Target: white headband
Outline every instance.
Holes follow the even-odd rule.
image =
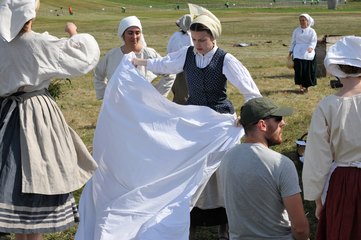
[[[309,27],[313,26],[315,22],[313,18],[308,14],[307,13],[303,13],[302,15],[301,13],[299,17],[304,17],[306,18],[308,23],[307,27]]]
[[[135,16],[131,16],[124,18],[120,21],[118,29],[118,35],[121,39],[126,29],[130,27],[138,27],[142,32],[142,26],[140,20]]]
[[[135,16],[130,16],[122,19],[119,24],[118,31],[118,36],[122,39],[123,39],[123,35],[127,28],[128,29],[130,27],[138,27],[142,33],[142,26],[140,20]],[[147,45],[143,35],[143,32],[141,35],[141,42],[143,47],[146,47]]]

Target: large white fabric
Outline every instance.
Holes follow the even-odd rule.
[[[121,63],[113,75],[106,90],[103,105],[100,113],[94,138],[94,156],[99,166],[96,172],[83,191],[80,202],[80,214],[81,218],[75,240],[128,240],[132,239],[151,240],[187,240],[189,236],[189,215],[192,197],[200,187],[202,187],[219,165],[222,153],[237,143],[243,133],[242,129],[234,125],[234,116],[229,114],[220,114],[207,107],[199,106],[186,106],[173,103],[162,96],[138,73],[129,60],[135,56],[125,55]]]

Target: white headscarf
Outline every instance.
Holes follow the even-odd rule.
[[[208,10],[204,8],[194,4],[188,4],[189,6],[190,13],[193,17],[194,21],[193,19],[191,26],[194,23],[200,23],[204,25],[209,28],[211,32],[214,39],[216,39],[220,36],[222,31],[221,24],[218,18],[212,13]]]
[[[353,66],[361,68],[361,37],[350,36],[346,36],[340,40],[330,47],[326,55],[324,62],[325,67],[329,73],[335,76],[340,78],[353,77],[357,77],[361,76],[361,73],[355,74],[347,74],[342,71],[338,65],[346,65]]]
[[[314,20],[309,14],[305,13],[302,14],[301,13],[299,17],[304,17],[306,18],[308,23],[307,27],[309,27],[313,26],[315,22],[314,21]]]
[[[191,15],[189,14],[185,14],[176,21],[176,24],[183,32],[187,32],[189,29],[193,19]]]
[[[147,46],[145,40],[143,36],[142,26],[140,20],[135,16],[130,16],[122,19],[119,24],[118,31],[118,36],[122,39],[123,39],[123,35],[127,28],[128,29],[130,27],[137,27],[140,29],[141,33],[141,42],[144,48],[145,47]]]
[[[26,22],[36,17],[36,8],[37,0],[0,0],[0,35],[5,41],[10,42],[17,36],[23,27]]]

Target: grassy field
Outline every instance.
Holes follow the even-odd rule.
[[[328,76],[318,78],[318,85],[310,89],[309,93],[304,95],[298,93],[293,81],[293,71],[285,67],[286,58],[292,31],[298,24],[298,15],[306,11],[314,18],[316,23],[314,27],[320,39],[325,35],[360,35],[361,3],[349,2],[338,6],[337,10],[328,10],[325,1],[318,5],[303,4],[295,2],[286,3],[279,1],[271,6],[269,1],[233,1],[230,8],[225,8],[222,1],[209,0],[207,1],[192,1],[192,3],[201,4],[207,3],[209,8],[218,16],[222,23],[223,33],[218,41],[218,45],[238,58],[249,70],[262,94],[272,99],[278,104],[290,106],[295,109],[295,113],[286,119],[287,123],[284,133],[284,143],[274,149],[290,157],[295,163],[301,174],[302,167],[297,160],[295,149],[295,140],[307,131],[313,110],[317,103],[326,95],[334,93],[335,89],[330,89],[329,82],[334,77]],[[133,0],[122,1],[100,0],[75,1],[65,0],[44,0],[41,4],[40,12],[33,26],[34,30],[38,32],[47,31],[51,34],[60,37],[66,37],[64,30],[65,22],[72,21],[77,24],[79,32],[86,32],[95,36],[103,54],[113,47],[120,46],[120,41],[117,35],[117,28],[120,19],[126,16],[135,15],[141,19],[145,36],[148,46],[155,48],[160,54],[165,54],[168,37],[176,30],[175,20],[187,12],[185,1]],[[92,80],[92,72],[82,77],[71,79],[71,83],[64,82],[61,87],[62,93],[57,101],[70,125],[75,129],[87,145],[88,149],[92,152],[92,140],[100,107],[101,101],[96,100]],[[243,102],[243,98],[233,86],[229,85],[229,96],[238,111]],[[66,232],[46,235],[44,239],[68,240],[73,238],[76,227]],[[314,208],[313,203],[305,202],[305,206],[311,225],[312,233],[311,240],[314,235],[316,222],[313,216]],[[203,240],[217,239],[215,229],[207,228],[199,232],[198,239]],[[238,47],[238,43],[253,43],[248,47]],[[67,8],[71,5],[75,15],[69,15]],[[174,10],[176,4],[180,4],[180,10]],[[125,7],[126,11],[122,12],[120,7]],[[77,191],[76,195],[77,199],[81,192]]]

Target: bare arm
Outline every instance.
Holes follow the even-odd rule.
[[[322,203],[321,198],[317,198],[319,199],[315,200],[316,207],[315,212],[315,216],[319,221],[321,213],[323,207]]]
[[[304,212],[304,209],[302,199],[300,193],[287,197],[283,198],[283,202],[288,213],[290,221],[291,221],[291,225],[293,237],[297,240],[307,240],[309,237],[309,224]]]
[[[65,27],[65,32],[67,32],[68,33],[70,37],[76,34],[77,34],[77,27],[74,23],[70,22],[68,22]]]

